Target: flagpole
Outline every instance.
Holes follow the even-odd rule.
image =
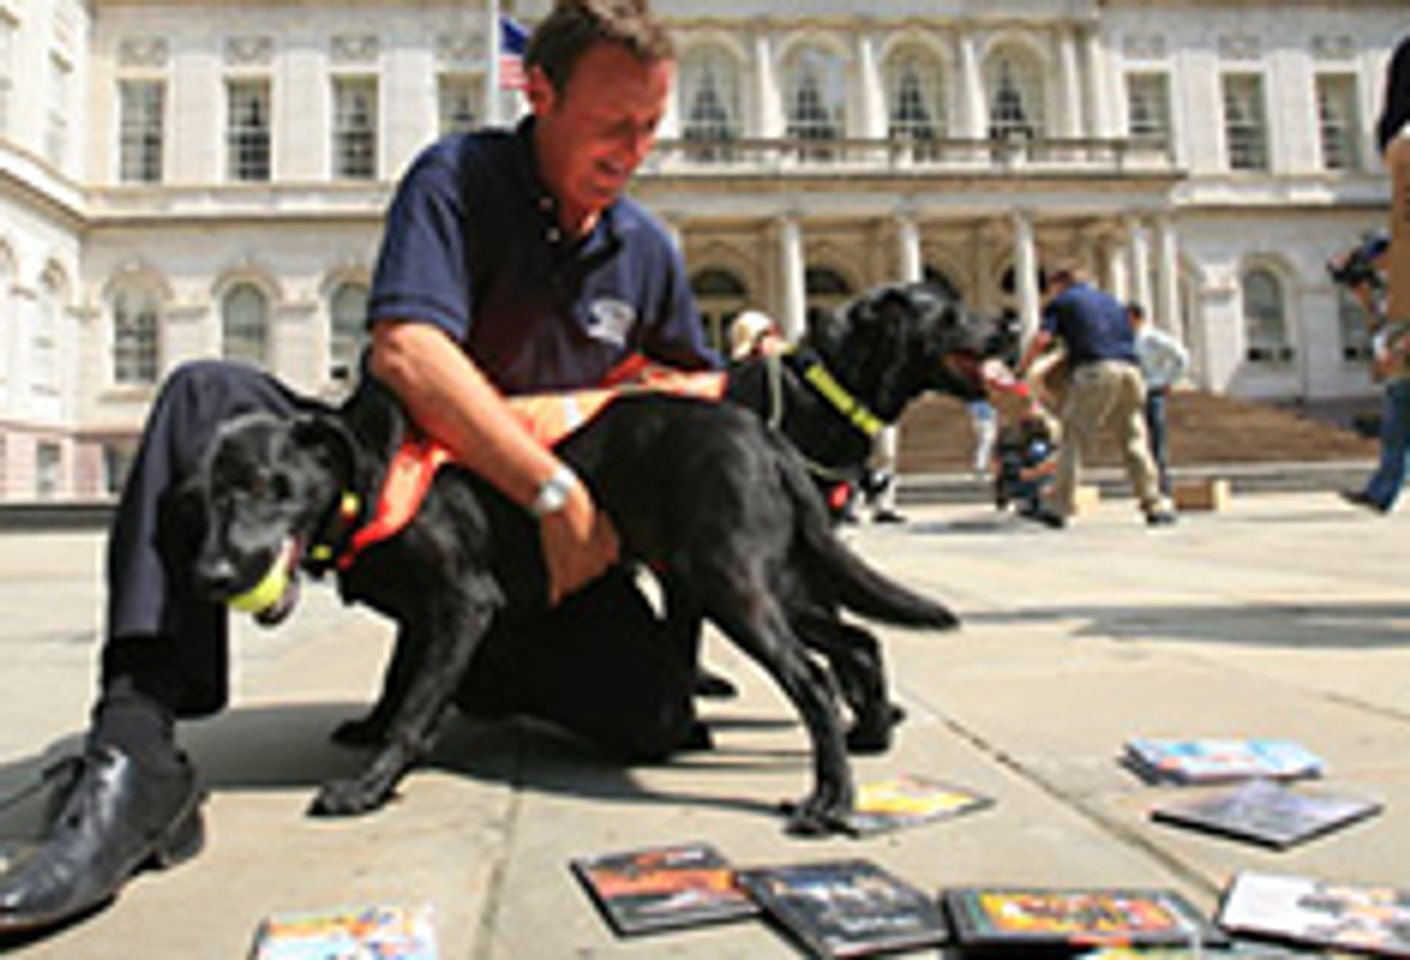
[[[501,83],[501,70],[500,63],[502,39],[502,28],[500,10],[500,0],[487,0],[487,24],[486,29],[487,41],[486,94],[485,113],[487,125],[498,126],[502,125],[501,109],[502,97],[500,89]]]

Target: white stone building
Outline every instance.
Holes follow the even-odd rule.
[[[1198,385],[1239,395],[1320,402],[1368,394],[1362,325],[1326,279],[1325,258],[1386,218],[1388,183],[1370,138],[1390,49],[1410,28],[1405,2],[1134,0],[799,0],[786,4],[714,0],[656,0],[680,42],[679,96],[635,190],[677,233],[714,336],[743,305],[763,306],[799,330],[807,305],[826,305],[881,280],[931,275],[977,304],[1036,318],[1035,267],[1046,258],[1077,253],[1115,293],[1141,300],[1192,345]],[[121,472],[161,374],[188,358],[228,355],[264,364],[304,391],[333,391],[356,352],[383,207],[408,160],[442,131],[517,113],[517,94],[490,95],[496,75],[490,2],[265,0],[236,4],[132,0],[0,0],[0,500],[105,496]],[[527,21],[543,14],[545,0],[502,3]]]

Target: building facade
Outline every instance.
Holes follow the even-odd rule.
[[[924,277],[948,285],[971,303],[1037,323],[1039,266],[1075,255],[1114,293],[1147,304],[1156,321],[1190,343],[1198,386],[1248,397],[1329,401],[1368,394],[1364,321],[1327,280],[1325,259],[1386,219],[1389,186],[1371,137],[1390,49],[1410,28],[1403,2],[1135,0],[873,0],[804,0],[786,5],[708,0],[656,0],[679,44],[678,92],[634,191],[677,235],[712,336],[722,341],[736,311],[760,306],[798,332],[809,309],[825,308],[883,280]],[[118,484],[162,375],[188,358],[227,356],[266,366],[303,391],[337,395],[362,345],[362,318],[384,210],[398,176],[421,148],[443,133],[516,118],[520,95],[500,90],[493,3],[264,1],[237,5],[133,0],[0,0],[0,500],[107,496]],[[530,22],[545,12],[545,0],[503,1],[504,11]]]

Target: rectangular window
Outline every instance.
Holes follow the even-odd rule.
[[[1171,136],[1169,78],[1165,73],[1133,73],[1127,75],[1128,134],[1131,138],[1158,141],[1169,144]]]
[[[226,128],[228,177],[236,181],[260,182],[269,181],[271,174],[270,84],[264,80],[240,80],[227,83],[227,117]]]
[[[1323,170],[1354,170],[1360,167],[1359,134],[1360,126],[1356,104],[1356,86],[1354,74],[1323,74],[1316,77],[1316,92]]]
[[[66,158],[68,142],[69,90],[72,70],[69,64],[58,55],[50,55],[49,102],[45,133],[45,155],[54,166],[62,166]]]
[[[156,183],[162,180],[162,167],[165,87],[161,81],[120,81],[120,154],[119,177],[123,183]]]
[[[473,130],[480,124],[479,118],[484,100],[483,88],[480,78],[476,76],[446,74],[439,78],[438,100],[439,116],[439,129],[441,136]]]
[[[377,106],[377,81],[373,78],[336,78],[334,84],[333,172],[336,179],[373,179],[376,175],[378,113]]]
[[[52,497],[61,490],[62,450],[58,443],[47,441],[40,441],[35,447],[36,463],[36,492],[39,497],[44,498]]]
[[[1269,170],[1267,122],[1262,77],[1254,74],[1230,74],[1223,77],[1224,127],[1228,166],[1233,170]]]

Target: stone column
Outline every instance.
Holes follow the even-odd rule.
[[[757,136],[763,138],[778,138],[783,136],[784,126],[779,93],[773,65],[773,45],[766,28],[761,25],[754,36],[755,86],[754,94]]]
[[[1182,319],[1180,315],[1178,238],[1171,219],[1167,214],[1155,219],[1156,268],[1157,287],[1152,319],[1161,327],[1183,342],[1184,334]]]
[[[857,51],[860,87],[860,114],[858,128],[860,135],[866,139],[880,141],[886,138],[889,125],[885,100],[883,79],[877,59],[875,37],[862,30],[857,36]]]
[[[1109,238],[1103,245],[1103,252],[1106,259],[1108,289],[1111,294],[1124,302],[1130,299],[1130,272],[1128,266],[1127,252],[1119,242]]]
[[[1128,260],[1130,273],[1129,298],[1139,303],[1149,312],[1153,311],[1152,293],[1149,266],[1150,262],[1149,243],[1145,228],[1138,217],[1133,215],[1126,218]]]
[[[1037,281],[1037,254],[1031,217],[1024,211],[1014,211],[1011,216],[1014,234],[1014,261],[1015,287],[1018,298],[1022,340],[1025,344],[1033,337],[1039,326],[1040,294]]]
[[[1060,135],[1069,138],[1077,138],[1083,136],[1083,107],[1076,41],[1074,33],[1059,26],[1056,38],[1064,107]]]
[[[1099,138],[1110,138],[1116,136],[1113,126],[1111,105],[1107,85],[1106,62],[1105,52],[1101,44],[1099,25],[1093,24],[1079,29],[1085,64],[1084,79],[1089,135]]]
[[[781,288],[781,298],[778,321],[785,336],[790,342],[796,341],[805,330],[806,292],[805,283],[805,264],[801,229],[796,214],[781,215],[776,222],[779,244]]]
[[[987,111],[972,24],[961,23],[956,38],[960,77],[960,133],[963,137],[982,139],[986,136]]]

